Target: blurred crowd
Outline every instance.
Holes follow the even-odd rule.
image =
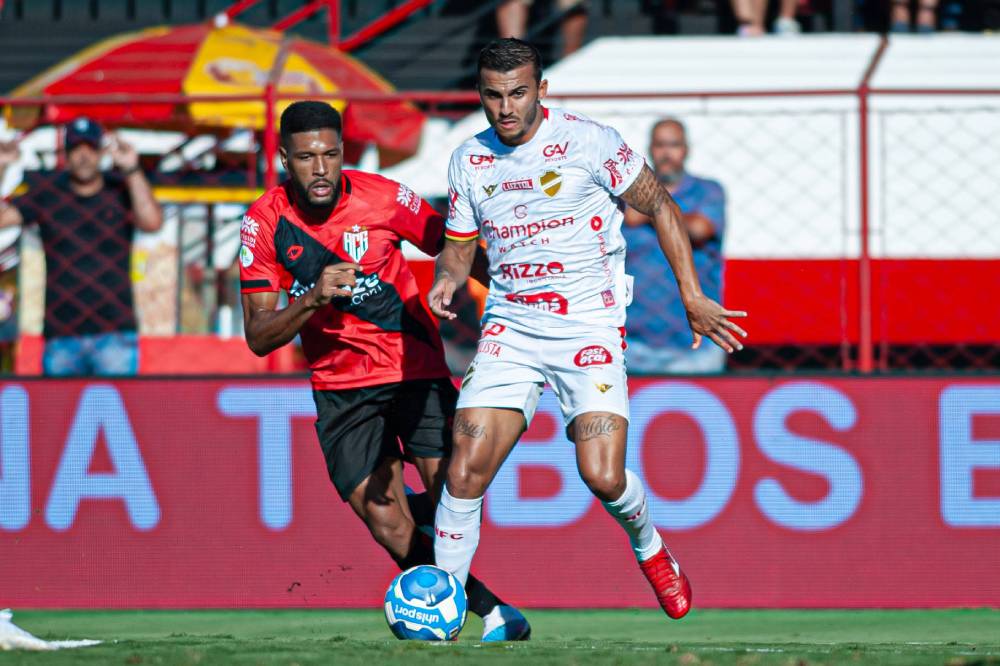
[[[645,0],[643,9],[652,19],[653,32],[660,34],[690,34],[681,16],[700,16],[714,19],[718,32],[746,37],[756,37],[768,34],[794,36],[804,32],[818,32],[838,30],[926,34],[938,31],[988,31],[1000,29],[1000,0]],[[587,37],[588,15],[612,9],[596,0],[504,0],[497,5],[496,16],[497,31],[502,36],[523,37],[530,34],[529,18],[550,20],[553,15],[558,17],[562,55],[567,55],[581,46]],[[704,33],[703,22],[698,24],[697,34]],[[835,16],[838,12],[846,18],[839,23]]]

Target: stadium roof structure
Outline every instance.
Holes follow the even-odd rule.
[[[264,129],[268,122],[265,100],[269,95],[274,102],[274,118],[291,102],[291,96],[327,99],[344,114],[346,151],[357,155],[369,143],[377,146],[389,162],[416,153],[424,117],[416,107],[405,101],[375,101],[371,99],[394,91],[392,85],[355,58],[336,49],[279,32],[234,24],[220,25],[204,24],[156,27],[109,38],[56,65],[13,91],[12,97],[39,102],[12,106],[6,111],[8,125],[25,129],[43,123],[63,123],[83,114],[111,126],[191,130]]]

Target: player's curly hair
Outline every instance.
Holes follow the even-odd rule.
[[[286,145],[292,134],[325,129],[334,129],[340,137],[342,133],[342,121],[340,113],[328,104],[320,101],[297,101],[288,106],[281,115],[280,122],[280,135],[282,143]]]
[[[478,72],[480,77],[483,69],[500,72],[507,72],[529,63],[533,65],[535,79],[537,84],[541,81],[542,71],[542,58],[536,47],[525,41],[515,38],[503,38],[491,41],[480,51],[478,59]]]

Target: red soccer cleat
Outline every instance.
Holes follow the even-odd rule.
[[[671,619],[680,619],[691,609],[692,591],[688,580],[665,546],[656,555],[639,563],[642,571],[652,587],[662,608]]]

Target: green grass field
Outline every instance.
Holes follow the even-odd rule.
[[[787,665],[818,664],[940,664],[949,666],[1000,665],[1000,610],[973,609],[941,611],[748,611],[696,610],[680,622],[669,621],[661,613],[647,610],[599,611],[529,611],[534,637],[529,643],[479,645],[481,622],[472,616],[457,644],[422,644],[396,641],[389,633],[380,611],[22,611],[15,613],[15,623],[38,636],[49,640],[91,638],[108,641],[96,647],[48,653],[0,652],[0,664],[197,664],[207,666],[235,664],[362,664],[366,666],[468,663],[579,664]]]

